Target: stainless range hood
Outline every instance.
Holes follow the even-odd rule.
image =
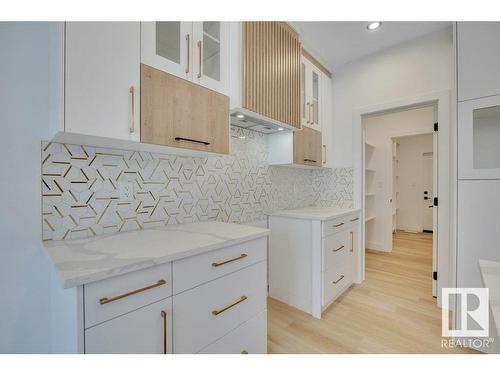
[[[266,134],[272,134],[280,132],[300,130],[290,125],[267,117],[244,108],[231,109],[230,120],[231,125]]]

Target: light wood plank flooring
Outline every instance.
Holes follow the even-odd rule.
[[[432,234],[421,233],[417,234],[398,232],[394,235],[394,249],[392,253],[384,253],[367,250],[366,259],[366,279],[361,285],[354,285],[323,313],[323,319],[318,320],[309,315],[276,300],[269,298],[268,303],[268,353],[467,353],[472,351],[460,349],[441,349],[441,311],[436,305],[436,300],[432,296],[431,274],[432,270]]]

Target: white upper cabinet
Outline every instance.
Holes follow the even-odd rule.
[[[458,107],[458,126],[459,150],[458,155],[459,175],[459,179],[500,179],[500,95],[459,102]]]
[[[309,127],[319,131],[321,131],[322,95],[322,73],[314,64],[302,56],[301,69],[301,125]]]
[[[458,68],[458,101],[462,101],[471,99],[500,94],[500,49],[498,42],[500,35],[500,22],[459,22],[457,26],[457,46]]]
[[[140,22],[67,22],[66,26],[65,51],[65,132],[125,140],[140,141]]]
[[[321,120],[322,144],[322,166],[328,168],[333,168],[333,109],[332,80],[326,75],[322,73],[321,79],[322,83],[321,87],[322,89],[322,102],[320,118]]]
[[[194,37],[193,44],[194,52],[193,69],[195,82],[205,87],[221,93],[228,94],[228,58],[229,54],[228,47],[228,40],[229,24],[221,22],[195,22],[193,25],[193,33]]]
[[[229,53],[228,49],[229,27],[227,23],[221,22],[141,22],[141,62],[152,67],[166,72],[227,95],[228,91],[228,59]]]
[[[193,37],[193,26],[192,22],[141,22],[141,62],[155,68],[169,73],[185,79],[191,80],[193,75],[192,69],[193,53],[192,43]]]

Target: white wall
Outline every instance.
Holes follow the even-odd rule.
[[[432,134],[426,134],[424,135],[414,136],[398,138],[399,145],[399,152],[398,156],[399,162],[398,180],[399,194],[399,209],[397,215],[397,228],[403,230],[417,231],[420,232],[423,230],[423,211],[424,207],[423,194],[423,153],[433,153],[433,138]],[[425,201],[431,204],[433,201]]]
[[[57,75],[59,71],[58,59],[59,25],[55,23],[12,23],[0,22],[0,48],[2,55],[0,62],[0,122],[2,129],[0,148],[3,156],[0,160],[0,205],[1,209],[0,224],[0,353],[42,353],[52,351],[52,339],[50,333],[52,316],[51,301],[51,291],[53,280],[52,268],[42,248],[41,235],[41,201],[40,170],[41,140],[50,138],[53,129],[57,129],[59,118],[59,96]]]
[[[362,108],[397,101],[410,97],[451,89],[452,85],[453,58],[452,47],[452,32],[451,28],[394,47],[363,59],[347,64],[335,72],[333,79],[333,103],[334,111],[333,126],[334,148],[334,163],[336,167],[353,167],[352,146],[353,112]]]
[[[367,142],[375,146],[374,150],[366,167],[375,169],[374,176],[368,173],[365,182],[367,192],[375,192],[376,196],[365,198],[366,212],[367,217],[375,214],[376,218],[366,223],[366,247],[376,250],[385,251],[392,251],[392,204],[390,200],[392,196],[392,138],[408,135],[427,133],[432,133],[434,120],[434,106],[425,107],[364,117],[362,122],[365,129],[365,138]]]

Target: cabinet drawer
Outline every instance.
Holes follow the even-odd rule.
[[[345,263],[344,266],[339,269],[333,269],[323,272],[323,306],[325,306],[336,298],[351,284],[352,280],[352,276],[348,266]]]
[[[175,353],[196,353],[259,313],[266,309],[266,262],[261,262],[207,283],[173,297],[173,314],[174,350]]]
[[[267,311],[263,311],[251,319],[212,344],[203,349],[200,353],[205,354],[267,354]]]
[[[90,354],[162,354],[172,352],[172,303],[171,298],[168,298],[100,324],[89,329],[85,330],[85,353]]]
[[[267,237],[263,237],[258,239],[199,255],[173,262],[173,293],[176,294],[206,282],[212,280],[250,265],[265,260],[267,256]]]
[[[323,256],[322,269],[323,271],[333,269],[340,270],[345,265],[348,253],[350,250],[350,242],[348,236],[348,231],[341,231],[331,235],[323,239]]]
[[[327,221],[323,222],[322,227],[322,236],[325,237],[345,229],[351,224],[358,222],[360,219],[360,213],[348,215],[342,217]]]
[[[85,327],[88,328],[100,323],[141,307],[165,298],[171,296],[171,263],[167,263],[161,265],[130,273],[84,285],[85,311]]]

